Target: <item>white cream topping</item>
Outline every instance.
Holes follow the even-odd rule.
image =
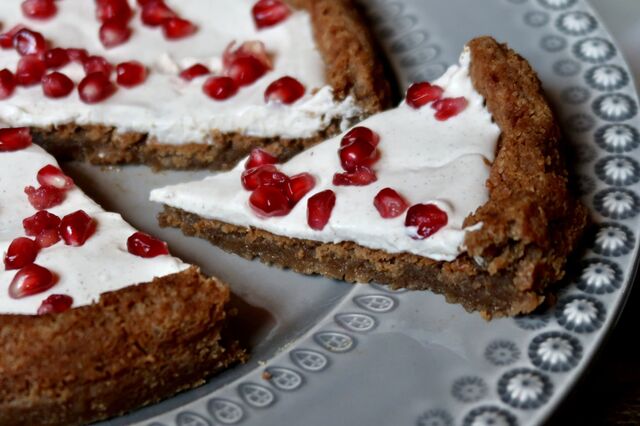
[[[330,139],[298,155],[278,168],[290,176],[303,172],[310,172],[316,178],[316,186],[287,216],[264,219],[257,217],[248,204],[250,192],[243,189],[240,178],[244,161],[231,171],[211,176],[204,180],[157,189],[151,192],[151,200],[203,216],[236,225],[260,228],[278,235],[333,243],[353,241],[363,246],[393,253],[408,252],[438,260],[451,261],[462,252],[465,234],[471,228],[463,228],[463,219],[488,200],[488,192],[485,185],[495,153],[500,130],[484,105],[483,98],[473,87],[469,74],[470,53],[464,51],[460,66],[453,66],[434,83],[444,88],[444,97],[465,97],[470,104],[460,114],[445,121],[436,121],[433,109],[428,105],[417,110],[403,103],[395,109],[370,117],[359,124],[380,134],[380,159],[373,167],[379,180],[367,186],[332,186],[333,173],[342,172],[338,152],[341,136]],[[392,187],[406,198],[409,204],[434,203],[448,214],[448,224],[427,239],[417,240],[410,237],[411,229],[404,226],[405,215],[392,219],[383,219],[373,205],[374,196],[384,187]],[[306,224],[307,200],[311,195],[330,188],[336,193],[336,203],[329,221],[323,231],[315,231]]]
[[[58,282],[50,289],[45,292],[19,299],[9,298],[8,288],[17,270],[4,270],[4,265],[0,265],[0,314],[35,314],[42,301],[52,294],[65,294],[73,297],[73,308],[97,302],[101,293],[120,289],[127,286],[151,281],[155,277],[165,276],[187,269],[188,265],[171,256],[162,256],[146,259],[131,254],[127,251],[126,240],[136,231],[117,214],[106,212],[78,189],[68,191],[63,204],[47,210],[61,217],[81,209],[97,221],[96,232],[80,247],[66,246],[63,241],[40,251],[35,263],[48,269],[58,277]],[[13,238],[26,236],[21,221],[37,212],[30,204],[24,192],[25,185],[39,186],[36,177],[38,170],[48,164],[58,165],[55,159],[39,147],[34,145],[26,149],[13,152],[0,152],[0,254],[4,256]]]
[[[344,126],[361,112],[351,97],[339,102],[335,101],[332,88],[326,84],[324,62],[315,45],[308,13],[298,10],[277,26],[257,31],[250,12],[255,0],[167,0],[167,4],[180,15],[198,25],[198,33],[176,42],[164,39],[161,29],[148,27],[141,23],[139,8],[134,0],[129,0],[136,13],[130,24],[134,34],[127,43],[111,49],[104,49],[98,38],[99,25],[95,17],[95,2],[91,0],[67,0],[56,2],[59,14],[45,22],[26,19],[20,9],[21,0],[1,0],[0,14],[4,31],[19,23],[42,33],[54,46],[84,48],[94,55],[104,56],[114,65],[122,61],[139,60],[151,70],[145,84],[130,89],[120,88],[114,96],[99,104],[89,105],[83,103],[75,90],[67,98],[54,100],[44,97],[40,85],[18,89],[12,98],[0,102],[0,124],[15,126],[42,126],[74,122],[81,125],[100,124],[114,126],[121,132],[131,131],[149,133],[157,143],[179,144],[191,142],[210,143],[210,131],[234,132],[263,137],[280,136],[286,138],[309,137],[322,130],[334,119],[342,120]],[[203,76],[188,83],[177,76],[179,71],[195,63],[204,63],[215,73],[221,73],[223,51],[234,39],[238,44],[252,40],[261,40],[273,58],[273,70],[251,85],[241,88],[237,95],[225,101],[214,101],[202,92]],[[296,77],[307,89],[305,96],[291,106],[265,104],[264,91],[270,83],[285,75]],[[0,50],[0,68],[15,70],[19,57],[14,50]],[[78,84],[84,75],[82,66],[71,64],[60,69]]]

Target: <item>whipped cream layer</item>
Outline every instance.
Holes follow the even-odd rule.
[[[339,102],[334,99],[332,88],[326,84],[324,62],[314,43],[309,13],[297,10],[283,22],[273,27],[260,30],[255,28],[251,13],[254,0],[166,0],[167,4],[181,16],[197,25],[199,31],[192,36],[176,41],[165,40],[160,27],[146,27],[140,20],[140,9],[134,0],[129,0],[135,14],[129,25],[134,33],[125,44],[106,50],[99,41],[94,0],[67,0],[56,2],[58,14],[48,21],[29,20],[22,15],[20,6],[23,0],[1,0],[0,15],[4,31],[20,23],[42,33],[55,47],[86,48],[90,54],[103,56],[113,64],[133,60],[142,61],[150,70],[145,84],[129,89],[121,87],[115,95],[102,103],[87,105],[80,100],[75,90],[65,99],[47,99],[39,85],[27,88],[18,88],[12,97],[0,103],[0,124],[14,126],[45,126],[53,124],[76,123],[80,125],[103,124],[116,127],[119,132],[149,133],[155,143],[180,144],[192,142],[209,143],[211,129],[262,137],[280,136],[286,138],[309,137],[324,129],[335,119],[341,120],[344,126],[361,112],[351,97]],[[206,64],[215,75],[222,71],[222,54],[229,43],[235,40],[238,44],[252,40],[262,41],[273,59],[273,70],[251,85],[242,87],[236,95],[225,101],[215,101],[201,92],[206,76],[187,82],[178,76],[180,71],[196,63]],[[267,105],[264,100],[265,89],[271,82],[285,75],[295,77],[307,88],[305,96],[292,105]],[[20,55],[11,50],[0,50],[0,68],[15,70]],[[85,74],[80,64],[71,64],[59,69],[78,84]]]
[[[81,209],[97,221],[96,231],[81,248],[68,246],[62,241],[39,252],[35,263],[48,269],[58,277],[58,282],[50,289],[45,292],[19,299],[10,298],[8,288],[17,270],[6,271],[0,263],[0,314],[35,314],[42,301],[52,294],[66,294],[73,298],[73,307],[92,304],[99,299],[100,294],[136,284],[148,282],[155,278],[179,272],[190,266],[171,256],[162,256],[146,259],[130,254],[126,246],[127,239],[136,231],[117,214],[106,212],[78,189],[69,190],[63,203],[47,210],[61,217]],[[35,144],[26,149],[13,152],[0,152],[0,254],[4,256],[13,238],[26,236],[21,221],[37,212],[28,202],[24,187],[30,185],[39,187],[36,176],[39,169],[48,164],[58,165],[55,159]]]
[[[214,175],[203,180],[153,190],[151,200],[209,218],[237,225],[260,228],[278,235],[331,243],[352,241],[366,247],[393,253],[407,252],[439,260],[451,261],[462,252],[465,234],[469,229],[462,228],[464,219],[489,199],[485,185],[495,153],[500,130],[484,105],[482,96],[474,89],[469,74],[470,53],[464,51],[460,66],[453,66],[434,83],[444,88],[444,97],[465,97],[470,103],[460,114],[444,121],[434,119],[434,110],[428,105],[416,110],[403,103],[395,109],[372,116],[359,124],[379,133],[380,160],[373,165],[378,181],[366,186],[333,186],[333,174],[342,170],[338,154],[341,136],[330,139],[300,154],[277,167],[290,176],[304,172],[311,173],[316,180],[316,187],[303,198],[287,216],[264,219],[257,217],[248,204],[250,192],[242,188],[241,181],[244,161],[231,171]],[[404,226],[405,215],[392,219],[383,219],[373,205],[374,196],[384,187],[391,187],[405,197],[409,204],[434,203],[448,214],[448,224],[430,237],[420,240],[410,238],[411,230]],[[336,193],[336,202],[329,222],[322,231],[312,230],[307,223],[307,198],[327,188]]]

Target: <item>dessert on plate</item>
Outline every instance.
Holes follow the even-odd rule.
[[[532,312],[550,294],[553,284],[563,277],[566,261],[587,222],[586,210],[570,192],[559,129],[533,69],[521,56],[488,36],[470,40],[459,61],[435,82],[413,84],[399,107],[370,117],[348,131],[313,147],[282,163],[264,151],[255,150],[232,170],[197,181],[153,190],[151,199],[165,206],[159,218],[161,225],[181,228],[185,234],[200,236],[229,251],[308,274],[316,273],[353,282],[381,282],[394,288],[429,289],[488,318]]]

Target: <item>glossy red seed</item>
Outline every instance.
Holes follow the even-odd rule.
[[[37,311],[38,315],[52,314],[56,314],[64,312],[70,309],[73,303],[73,299],[71,296],[59,294],[52,294],[45,299],[41,304]]]
[[[235,42],[232,42],[227,45],[223,54],[223,68],[228,69],[238,58],[247,58],[249,57],[254,59],[261,63],[264,68],[268,70],[272,68],[272,61],[268,53],[264,44],[260,41],[253,40],[242,43],[239,47],[234,49]]]
[[[147,77],[147,68],[139,62],[135,61],[129,61],[117,65],[116,69],[117,83],[122,86],[129,87],[133,87],[144,83]]]
[[[203,86],[203,90],[206,95],[216,100],[224,100],[236,94],[238,90],[238,87],[234,80],[229,77],[220,76],[222,77],[211,77],[206,80]]]
[[[254,148],[251,152],[247,160],[244,165],[245,169],[249,169],[260,166],[265,165],[271,164],[275,164],[279,161],[275,156],[260,148]]]
[[[114,22],[118,22],[125,25],[130,19],[132,15],[132,11],[127,0],[96,0],[96,17],[100,23]]]
[[[416,228],[415,233],[411,238],[418,239],[423,239],[430,236],[445,226],[448,222],[448,215],[434,204],[417,204],[409,208],[405,220],[405,226]]]
[[[23,13],[27,18],[36,19],[48,19],[54,16],[57,12],[57,8],[54,0],[26,0],[22,2],[21,8]]]
[[[41,33],[24,28],[16,33],[13,38],[13,44],[17,52],[22,56],[26,55],[43,53],[46,49],[46,41]]]
[[[71,79],[64,74],[59,72],[53,72],[42,77],[42,88],[45,96],[51,98],[60,98],[68,96],[73,90],[75,85]]]
[[[17,299],[46,291],[55,284],[55,279],[53,274],[47,269],[36,264],[31,264],[24,267],[17,272],[10,284],[8,291],[11,298]]]
[[[151,0],[144,3],[141,14],[141,19],[144,24],[150,26],[160,26],[165,20],[178,17],[176,13],[167,6],[163,0]]]
[[[80,98],[83,102],[90,104],[102,102],[114,94],[116,90],[115,86],[103,72],[96,72],[87,75],[80,83],[78,86],[78,90]]]
[[[47,230],[58,230],[61,220],[58,216],[45,210],[42,210],[23,220],[23,225],[26,235],[31,236],[36,236]]]
[[[84,49],[76,48],[68,48],[66,49],[65,49],[68,56],[71,61],[76,62],[83,64],[85,60],[89,57],[88,51]]]
[[[28,86],[39,84],[46,71],[46,64],[37,54],[33,54],[31,55],[25,55],[19,60],[15,77],[18,85]]]
[[[394,190],[391,188],[385,188],[380,190],[374,198],[373,204],[378,211],[381,217],[386,218],[394,218],[400,216],[408,208],[408,204],[404,198]]]
[[[140,232],[136,232],[127,239],[127,247],[129,252],[134,255],[145,258],[151,258],[162,255],[168,255],[169,253],[168,247],[166,243],[147,234]]]
[[[8,31],[4,33],[0,34],[0,47],[3,49],[10,49],[14,47],[13,40],[14,37],[17,32],[27,27],[21,24],[15,26]]]
[[[103,57],[99,56],[88,56],[83,62],[83,67],[87,75],[93,73],[102,73],[106,75],[104,76],[110,77],[113,71],[113,65]]]
[[[14,74],[9,70],[5,68],[5,69],[0,70],[0,100],[6,99],[10,97],[15,90],[16,84],[16,80]]]
[[[120,45],[126,42],[130,37],[132,33],[126,22],[114,21],[108,21],[101,25],[99,31],[99,38],[103,46],[107,48],[112,48]]]
[[[284,174],[278,171],[277,168],[272,165],[265,165],[245,170],[241,175],[241,181],[244,188],[248,190],[253,190],[262,186],[271,186],[282,187],[288,182],[288,177]]]
[[[31,239],[25,237],[21,237],[13,240],[10,244],[4,257],[4,262],[5,270],[19,269],[33,263],[37,256],[40,247]]]
[[[233,79],[238,86],[250,85],[264,75],[268,70],[261,61],[251,56],[246,57],[241,57],[232,62],[226,71],[227,75]]]
[[[349,172],[353,172],[360,167],[368,167],[378,160],[378,152],[376,148],[368,142],[361,139],[356,139],[350,144],[342,146],[339,150],[339,156],[343,169]]]
[[[66,245],[75,246],[82,246],[94,232],[96,227],[96,222],[87,213],[82,210],[79,210],[63,217],[59,228],[61,237]]]
[[[406,92],[406,103],[413,108],[417,109],[429,103],[440,99],[443,93],[443,89],[437,85],[433,85],[427,82],[413,83]]]
[[[463,97],[459,97],[455,98],[444,98],[437,101],[432,104],[432,108],[436,110],[435,114],[435,118],[440,121],[444,121],[452,117],[457,115],[465,109],[468,105],[468,101]]]
[[[260,0],[252,7],[252,13],[255,24],[257,28],[263,28],[273,26],[285,20],[291,14],[289,7],[280,0]]]
[[[32,139],[29,128],[23,127],[18,128],[6,128],[0,129],[0,152],[14,151],[23,149],[31,145]]]
[[[294,205],[298,203],[305,195],[315,187],[315,180],[311,174],[307,173],[303,173],[292,176],[285,185],[285,193],[291,204]]]
[[[54,48],[46,51],[44,55],[44,61],[48,69],[53,69],[60,68],[68,64],[71,60],[68,53],[67,49],[58,48]]]
[[[55,245],[60,239],[59,231],[56,227],[56,229],[47,229],[40,232],[35,238],[36,242],[40,248],[46,248]]]
[[[44,210],[61,204],[65,197],[65,191],[52,187],[48,187],[42,186],[36,189],[34,186],[26,186],[24,191],[28,198],[29,203],[37,210]]]
[[[53,165],[46,165],[39,170],[37,174],[37,179],[39,183],[43,186],[47,186],[52,187],[63,190],[68,190],[73,188],[74,184],[73,180],[69,176],[65,175],[63,171],[57,167]]]
[[[191,21],[176,17],[167,19],[162,23],[162,27],[165,38],[169,40],[175,40],[184,38],[189,36],[193,34],[197,31],[197,28]]]
[[[182,79],[189,81],[201,76],[209,74],[210,70],[205,66],[201,64],[195,64],[190,67],[182,71],[179,75]]]
[[[338,173],[334,174],[333,180],[333,184],[337,186],[365,186],[376,181],[377,177],[375,173],[370,168],[366,167],[359,167],[356,171],[352,172]]]
[[[307,222],[310,227],[315,230],[322,230],[329,221],[333,209],[335,205],[336,198],[335,193],[331,190],[325,190],[310,197],[307,202]]]
[[[367,127],[361,126],[355,127],[345,134],[341,140],[341,147],[352,143],[360,140],[365,141],[375,147],[379,144],[379,135],[375,132]]]
[[[305,88],[297,79],[287,76],[285,76],[271,83],[265,91],[265,102],[273,102],[285,104],[291,104],[295,102],[303,96],[305,92]]]
[[[289,201],[281,188],[270,186],[262,186],[254,190],[249,198],[249,203],[254,212],[260,217],[264,217],[283,216],[288,214],[291,209]]]

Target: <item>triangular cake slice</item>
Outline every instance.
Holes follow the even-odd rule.
[[[0,42],[0,124],[12,127],[31,126],[35,141],[60,158],[86,159],[96,164],[146,163],[157,168],[231,168],[254,147],[263,147],[284,158],[341,131],[357,121],[388,106],[391,90],[367,26],[351,0],[167,0],[148,2],[120,0],[45,2],[51,6],[27,13],[22,0],[3,0],[0,6],[3,27]]]
[[[542,93],[539,80],[526,60],[491,38],[485,37],[470,41],[457,64],[435,82],[413,84],[399,107],[368,118],[346,133],[326,141],[279,165],[266,153],[257,151],[234,169],[200,181],[153,190],[151,200],[166,204],[159,223],[205,238],[227,250],[304,273],[316,273],[353,282],[378,282],[411,289],[430,289],[487,317],[528,313],[537,307],[564,273],[565,262],[586,223],[586,211],[569,191],[567,170],[561,154],[560,134],[551,110]]]

